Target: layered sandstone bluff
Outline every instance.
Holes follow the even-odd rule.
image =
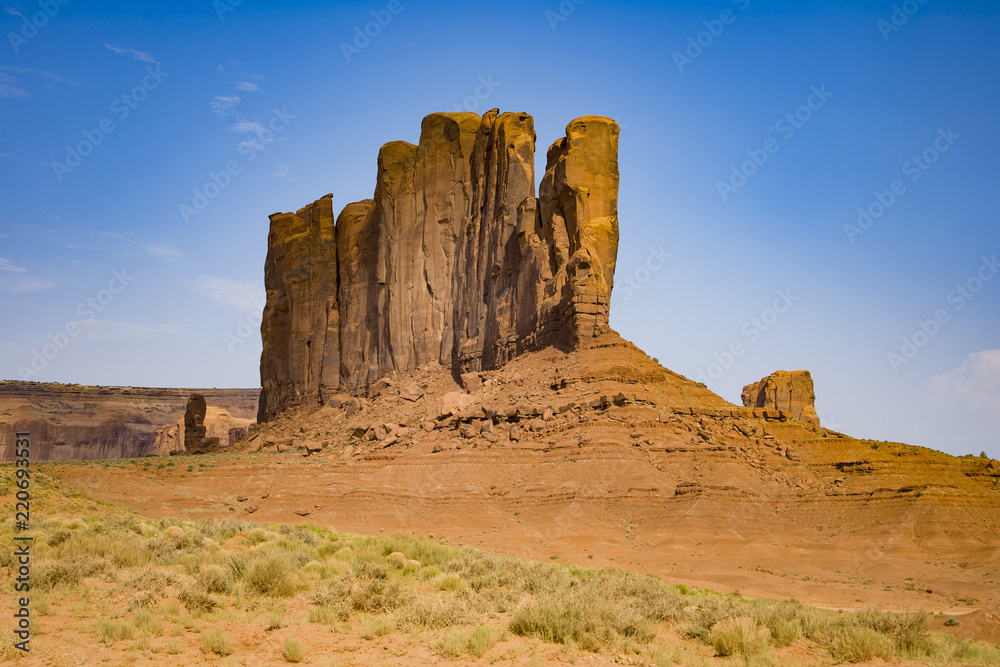
[[[262,337],[260,421],[269,419],[288,407],[321,403],[338,392],[366,395],[377,379],[393,373],[405,373],[430,363],[448,366],[455,374],[499,368],[520,353],[548,345],[570,348],[606,330],[618,244],[618,124],[605,117],[585,116],[568,123],[565,136],[548,148],[546,169],[536,197],[534,165],[535,137],[531,115],[490,111],[481,117],[472,113],[438,113],[424,118],[418,146],[395,140],[379,151],[374,198],[346,205],[335,222],[331,194],[296,212],[272,214],[265,271],[266,303],[261,327]]]
[[[777,371],[759,381],[745,386],[742,392],[742,399],[744,406],[754,408],[763,408],[784,411],[790,413],[794,419],[820,426],[820,421],[814,407],[815,397],[813,382],[810,372],[806,370],[796,371]]]

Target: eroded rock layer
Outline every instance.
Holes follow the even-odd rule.
[[[618,125],[608,117],[586,116],[570,122],[564,137],[548,148],[546,171],[536,198],[534,166],[535,135],[531,115],[490,111],[481,117],[468,112],[430,114],[423,121],[418,145],[394,141],[380,149],[374,199],[347,205],[333,225],[331,195],[297,212],[272,215],[265,275],[267,298],[262,324],[261,397],[259,418],[266,421],[288,407],[320,403],[339,391],[366,395],[379,378],[436,363],[460,373],[498,368],[522,352],[549,345],[569,348],[606,330],[617,250]]]
[[[744,406],[754,408],[764,408],[788,412],[796,419],[820,426],[820,421],[814,407],[815,397],[813,382],[810,372],[806,370],[797,371],[777,371],[757,382],[745,386],[742,392],[742,399]]]

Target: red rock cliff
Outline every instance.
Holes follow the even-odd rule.
[[[548,345],[571,347],[606,330],[618,243],[617,197],[619,177],[617,160],[618,124],[607,118],[587,115],[568,124],[565,136],[548,149],[546,171],[536,198],[534,168],[535,135],[531,115],[490,111],[481,117],[472,113],[434,113],[423,120],[418,146],[396,140],[380,149],[374,199],[346,205],[334,225],[331,194],[296,212],[272,215],[265,272],[267,300],[262,323],[261,396],[259,419],[265,420],[294,405],[318,404],[339,390],[364,395],[379,377],[433,363],[451,367],[456,373],[497,368],[524,351]]]

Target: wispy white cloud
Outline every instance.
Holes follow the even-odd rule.
[[[240,81],[234,81],[233,84],[236,89],[241,91],[250,92],[261,92],[261,87],[257,84],[252,82]]]
[[[9,294],[22,294],[42,291],[56,287],[55,283],[27,275],[17,273],[13,275],[8,275],[0,274],[0,293]]]
[[[9,259],[0,257],[0,270],[14,272],[27,272],[27,269],[16,265]]]
[[[993,413],[1000,409],[1000,349],[993,349],[970,354],[962,365],[946,373],[935,375],[931,382],[931,387],[936,399],[945,403],[961,402],[975,409],[986,409]]]
[[[271,176],[275,178],[281,178],[293,183],[297,181],[292,171],[287,165],[282,163],[278,165],[275,171]]]
[[[1,66],[0,71],[0,98],[9,99],[21,99],[30,97],[30,93],[21,82],[21,78],[26,76],[39,78],[52,83],[71,85],[77,85],[72,81],[48,71],[14,66]]]
[[[210,102],[210,108],[213,113],[224,119],[228,120],[234,113],[235,106],[241,102],[241,98],[237,96],[215,96]]]
[[[23,16],[22,12],[18,8],[11,6],[5,6],[4,11],[8,14],[15,16]]]
[[[197,275],[195,279],[181,284],[186,288],[204,295],[216,302],[230,307],[241,313],[252,313],[261,311],[265,301],[265,292],[260,285],[237,281],[224,277],[208,275]]]
[[[183,256],[183,253],[170,246],[158,244],[147,244],[144,248],[148,253],[154,256],[170,260]]]
[[[257,122],[243,121],[235,124],[231,129],[233,131],[243,133],[260,133],[264,131],[264,126]]]
[[[95,341],[139,340],[180,333],[184,329],[180,325],[172,324],[158,324],[117,320],[110,320],[95,319],[91,320],[79,320],[74,323],[80,328],[80,339]]]
[[[149,54],[131,47],[125,47],[109,44],[105,44],[104,46],[116,54],[126,56],[146,63],[159,64],[159,62]]]

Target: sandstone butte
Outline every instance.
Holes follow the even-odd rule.
[[[524,351],[550,346],[566,349],[608,330],[608,315],[618,244],[618,124],[605,117],[585,116],[568,123],[565,136],[548,147],[546,168],[536,197],[534,168],[535,134],[531,115],[490,111],[481,117],[473,113],[435,113],[423,119],[418,146],[395,140],[380,149],[374,198],[346,205],[334,223],[331,194],[293,213],[272,214],[265,271],[267,299],[261,326],[262,337],[260,422],[292,406],[318,405],[342,391],[368,396],[375,382],[386,375],[411,372],[431,362],[452,369],[457,374],[498,368]]]

